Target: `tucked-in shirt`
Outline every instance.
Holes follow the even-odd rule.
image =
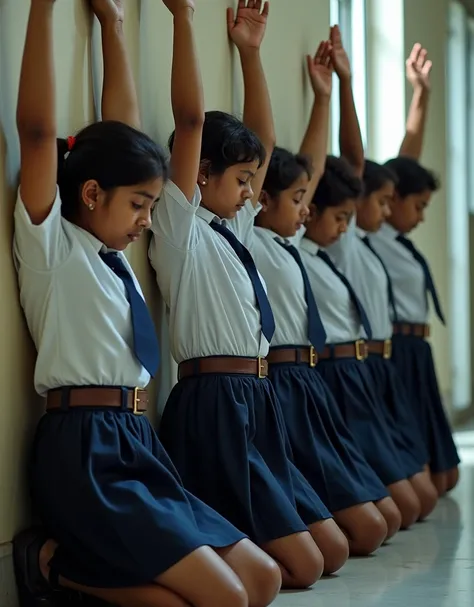
[[[399,321],[411,323],[428,323],[428,308],[424,273],[422,267],[414,258],[411,252],[403,245],[396,240],[399,234],[390,224],[385,224],[379,232],[370,236],[370,242],[382,259],[391,278],[394,294],[396,310]]]
[[[362,327],[359,315],[352,302],[347,288],[341,280],[322,259],[318,258],[319,245],[305,237],[300,240],[300,252],[307,271],[313,292],[327,335],[327,343],[331,344],[352,342],[366,337],[365,332]]]
[[[276,328],[271,344],[272,346],[295,345],[310,345],[308,338],[308,310],[305,298],[304,284],[300,268],[290,253],[284,250],[280,243],[285,244],[285,240],[269,229],[255,227],[252,248],[253,255],[258,269],[263,276],[267,286],[270,301],[275,318]]]
[[[369,318],[372,331],[373,340],[385,340],[390,338],[392,334],[391,308],[388,291],[388,278],[381,262],[362,240],[368,234],[356,227],[356,217],[352,217],[347,233],[343,234],[338,242],[327,249],[328,253],[334,261],[337,267],[348,279],[362,304]]]
[[[248,357],[267,356],[269,343],[262,334],[260,315],[253,287],[246,269],[234,250],[225,238],[212,229],[210,222],[217,221],[224,223],[246,247],[250,247],[249,238],[252,234],[254,218],[258,211],[249,200],[232,221],[221,220],[212,212],[201,206],[201,193],[197,186],[193,198],[190,202],[173,182],[169,182],[165,185],[162,197],[153,212],[152,237],[149,252],[150,261],[156,272],[158,284],[167,307],[170,332],[170,344],[172,355],[178,363],[193,358],[212,356],[239,356]]]
[[[55,201],[47,218],[39,225],[33,224],[20,197],[17,202],[15,212],[14,258],[18,271],[21,303],[38,353],[35,371],[35,388],[41,394],[60,386],[106,385],[111,386],[146,387],[151,377],[134,356],[131,312],[124,283],[100,258],[99,252],[107,252],[106,247],[93,235],[62,217],[60,196],[58,192]],[[123,254],[119,253],[125,265],[133,276],[131,268]],[[136,288],[141,292],[135,277]]]

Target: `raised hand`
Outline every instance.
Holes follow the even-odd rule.
[[[332,91],[332,78],[334,69],[332,61],[332,45],[330,41],[322,41],[320,44],[314,57],[307,55],[307,61],[308,71],[314,93],[320,96],[330,96]]]
[[[264,37],[269,11],[269,2],[261,0],[239,0],[236,17],[232,8],[227,9],[227,20],[229,36],[239,50],[250,48],[259,49]]]
[[[94,13],[97,17],[101,24],[108,22],[124,21],[124,11],[123,0],[89,0],[90,5]]]
[[[195,0],[162,0],[164,4],[174,16],[179,10],[184,9],[188,9],[195,10]]]
[[[330,41],[332,45],[331,57],[335,72],[336,72],[340,80],[346,80],[351,78],[351,67],[349,58],[343,46],[339,25],[336,25],[330,28]]]
[[[431,87],[430,78],[430,74],[432,67],[432,62],[427,59],[427,50],[423,48],[421,44],[416,43],[413,48],[409,57],[406,61],[406,75],[408,80],[414,88],[421,88],[429,91]]]

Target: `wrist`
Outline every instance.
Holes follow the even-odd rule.
[[[328,92],[324,92],[314,91],[314,104],[318,106],[325,106],[330,104],[331,96],[331,92],[327,93]]]
[[[346,86],[351,87],[352,85],[352,73],[338,75],[339,80],[341,86]]]
[[[244,46],[242,47],[237,47],[241,59],[252,59],[259,58],[260,56],[260,48],[258,47],[248,46]]]
[[[194,14],[195,10],[192,6],[183,6],[179,8],[174,12],[173,13],[173,18],[174,20],[185,19],[193,19]]]
[[[107,18],[100,21],[101,28],[104,34],[123,34],[123,18]]]

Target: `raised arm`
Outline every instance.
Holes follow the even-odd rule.
[[[419,44],[415,44],[409,58],[406,60],[406,72],[407,78],[413,88],[413,94],[406,125],[406,132],[400,148],[399,155],[404,156],[408,156],[417,160],[421,157],[427,115],[428,111],[430,91],[430,74],[432,66],[432,62],[427,59],[427,51]]]
[[[309,157],[312,163],[313,173],[305,196],[307,200],[311,201],[318,184],[324,171],[327,153],[329,122],[330,101],[332,89],[332,83],[333,69],[331,57],[332,46],[328,40],[320,43],[315,56],[307,56],[308,71],[314,94],[314,101],[308,126],[300,148],[300,153]]]
[[[200,70],[194,36],[193,26],[194,4],[193,0],[162,0],[173,15],[174,25],[173,58],[172,67],[171,95],[172,107],[175,125],[175,133],[171,157],[171,178],[189,201],[192,199],[195,191],[199,170],[203,127],[205,117],[204,108],[204,97]]]
[[[53,44],[53,14],[54,0],[32,0],[31,4],[21,71],[17,112],[17,126],[19,135],[21,154],[21,166],[20,185],[21,197],[32,222],[39,225],[46,219],[52,207],[55,197],[57,174],[57,157]]]
[[[123,28],[124,15],[123,0],[90,0],[90,4],[101,25],[104,74],[102,96],[102,120],[116,120],[137,128],[140,126],[140,120],[139,107],[134,79],[127,52]]]
[[[252,180],[253,198],[254,207],[257,205],[270,160],[275,144],[275,133],[269,92],[260,56],[260,48],[264,37],[269,9],[268,3],[261,0],[239,0],[237,14],[235,18],[233,9],[228,9],[227,16],[229,36],[238,49],[242,66],[244,83],[244,108],[243,121],[245,125],[256,133],[266,150],[266,161]]]
[[[340,82],[340,148],[341,154],[352,166],[357,176],[362,177],[365,163],[363,145],[361,133],[355,105],[352,87],[352,78],[350,62],[342,43],[341,33],[337,25],[330,29],[330,37],[333,49],[332,52],[332,61]]]

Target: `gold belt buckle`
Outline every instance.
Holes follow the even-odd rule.
[[[383,350],[383,358],[386,359],[391,359],[392,355],[392,339],[388,339],[384,341]]]
[[[366,342],[363,340],[359,340],[355,342],[355,354],[356,360],[361,361],[361,362],[366,360],[368,355],[367,353],[367,349]]]
[[[310,346],[309,361],[309,366],[312,368],[316,367],[318,360],[318,356],[314,346]]]
[[[139,393],[141,391],[139,388],[135,387],[133,391],[133,414],[136,415],[140,416],[144,414],[144,411],[139,411],[138,406],[140,402]]]
[[[266,378],[264,362],[265,360],[266,359],[262,357],[258,357],[257,361],[258,363],[258,378],[260,379],[264,379]]]

